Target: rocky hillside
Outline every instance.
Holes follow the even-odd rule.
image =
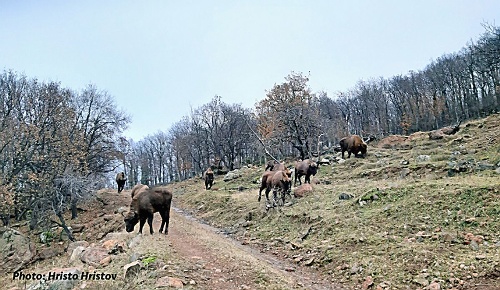
[[[288,199],[285,206],[267,210],[264,201],[257,202],[259,177],[263,174],[263,166],[251,165],[234,172],[229,176],[216,178],[213,190],[205,192],[201,179],[195,179],[175,184],[176,202],[179,207],[190,209],[193,214],[226,231],[242,243],[291,262],[297,266],[305,266],[323,273],[333,283],[340,283],[352,288],[369,287],[380,289],[448,289],[499,289],[500,279],[500,115],[496,114],[484,119],[472,121],[462,125],[457,133],[448,135],[437,132],[420,132],[407,136],[391,136],[368,145],[368,157],[343,160],[335,153],[321,157],[333,162],[329,165],[322,165],[310,188],[297,186],[293,191],[303,193],[305,197]]]
[[[131,233],[124,232],[123,215],[128,209],[130,191],[100,190],[94,198],[81,205],[78,219],[69,222],[78,242],[68,241],[61,228],[56,226],[49,231],[28,234],[27,223],[14,224],[11,228],[0,228],[0,247],[3,289],[61,289],[149,289],[166,288],[209,289],[499,289],[500,281],[500,134],[500,114],[463,124],[456,134],[448,135],[437,132],[421,132],[406,136],[392,136],[369,144],[367,157],[342,160],[337,152],[321,156],[331,162],[321,166],[311,185],[293,187],[293,191],[298,197],[288,197],[284,206],[268,209],[264,200],[257,202],[259,180],[264,170],[263,165],[248,165],[225,176],[217,176],[212,190],[205,190],[202,178],[196,178],[168,185],[174,191],[174,206],[182,209],[198,219],[219,229],[208,229],[194,220],[172,211],[171,230],[169,236]],[[154,228],[158,231],[160,219],[156,214]],[[43,283],[50,274],[55,278]],[[81,279],[62,279],[75,276]]]

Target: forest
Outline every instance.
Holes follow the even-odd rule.
[[[344,92],[315,92],[309,85],[309,76],[299,72],[292,72],[280,83],[276,83],[253,108],[245,108],[238,104],[225,104],[220,96],[214,96],[210,102],[197,108],[169,128],[140,140],[127,139],[123,133],[132,120],[126,113],[118,108],[112,96],[90,84],[78,93],[55,82],[42,82],[10,70],[0,73],[0,216],[5,226],[12,220],[28,220],[31,229],[44,228],[55,222],[66,228],[63,213],[70,208],[73,217],[77,216],[77,202],[90,196],[95,190],[106,186],[113,172],[124,170],[129,185],[140,183],[152,185],[163,184],[198,176],[210,166],[224,172],[248,164],[261,164],[270,158],[282,159],[311,158],[333,147],[343,137],[350,134],[380,138],[389,135],[431,130],[496,113],[500,111],[500,27],[484,24],[485,32],[458,52],[446,54],[432,61],[423,69],[385,79],[360,80],[352,89]],[[50,220],[55,215],[59,221]]]

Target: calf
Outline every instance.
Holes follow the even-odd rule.
[[[162,222],[159,230],[160,234],[165,228],[164,233],[168,235],[168,230],[170,214],[170,210],[172,197],[172,193],[165,188],[157,187],[150,189],[148,186],[139,184],[132,189],[132,199],[129,212],[124,218],[127,232],[132,232],[136,224],[140,222],[139,234],[140,232],[142,234],[143,227],[147,219],[150,229],[150,233],[153,234],[152,221],[153,223],[153,216],[155,212],[159,212],[162,218]]]
[[[261,193],[265,188],[266,199],[269,203],[269,193],[272,188],[274,199],[278,198],[277,197],[277,193],[279,190],[282,194],[281,198],[284,204],[286,193],[289,193],[290,187],[291,182],[286,170],[280,170],[275,172],[271,171],[268,171],[263,174],[260,188],[259,193],[258,201],[262,200],[261,199]]]

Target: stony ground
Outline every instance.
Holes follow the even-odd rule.
[[[76,225],[84,225],[83,231],[75,235],[78,240],[86,241],[87,253],[110,244],[123,246],[123,251],[109,255],[110,261],[102,262],[103,257],[98,257],[95,263],[71,259],[71,252],[75,248],[70,241],[54,242],[49,246],[38,244],[38,253],[45,253],[46,258],[42,258],[22,270],[25,273],[45,274],[49,272],[76,271],[95,273],[117,274],[116,281],[77,281],[64,289],[155,289],[164,287],[190,289],[345,289],[324,280],[320,274],[310,270],[281,260],[272,255],[262,253],[256,249],[232,239],[218,229],[202,223],[178,209],[172,209],[169,235],[157,234],[150,235],[146,227],[142,236],[137,233],[125,233],[121,211],[130,203],[129,190],[119,194],[112,190],[101,190],[95,199],[81,206],[81,211],[77,220],[72,223]],[[13,274],[9,273],[2,278],[3,285],[9,285],[5,289],[23,289],[39,285],[36,281],[21,281],[13,279]],[[142,268],[137,275],[132,275],[125,278],[124,266],[135,259],[142,260]],[[154,229],[157,233],[161,222],[161,217],[155,213]],[[30,237],[36,241],[36,236]],[[59,249],[54,251],[47,249]]]
[[[285,206],[268,210],[264,201],[257,202],[258,180],[264,170],[263,166],[253,165],[243,167],[225,181],[223,176],[217,176],[212,190],[205,190],[201,178],[196,178],[168,185],[174,193],[174,205],[184,210],[173,210],[169,235],[149,234],[125,233],[123,218],[130,202],[129,191],[118,194],[113,190],[102,190],[91,200],[81,205],[78,219],[69,222],[81,244],[70,243],[56,226],[53,230],[53,239],[42,244],[37,232],[29,236],[37,248],[36,261],[23,268],[23,272],[36,274],[66,271],[117,274],[116,280],[98,281],[92,280],[71,282],[63,289],[149,289],[166,288],[203,289],[457,289],[500,289],[500,114],[466,123],[456,135],[430,140],[426,131],[406,136],[393,136],[369,145],[368,157],[342,160],[333,152],[324,156],[335,162],[321,168],[303,197],[288,199]],[[14,280],[12,274],[5,271],[0,281],[4,289],[35,289],[38,281]],[[25,222],[13,226],[16,230],[27,233]],[[158,231],[160,219],[156,214],[154,228]],[[339,199],[341,194],[353,197],[347,200]],[[297,186],[295,191],[306,188]]]

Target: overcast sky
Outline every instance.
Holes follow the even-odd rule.
[[[358,81],[381,77],[387,78],[413,70],[421,70],[433,60],[447,53],[457,52],[485,32],[482,23],[500,25],[500,1],[423,0],[321,1],[271,1],[267,0],[229,1],[93,1],[30,1],[0,0],[0,70],[12,70],[43,81],[56,81],[78,92],[91,83],[113,96],[120,108],[132,116],[132,122],[125,134],[136,141],[160,131],[166,131],[191,110],[209,102],[216,95],[220,95],[225,103],[239,103],[250,109],[276,84],[284,82],[284,78],[293,71],[310,75],[310,86],[314,92],[325,91],[331,96],[354,87]]]

